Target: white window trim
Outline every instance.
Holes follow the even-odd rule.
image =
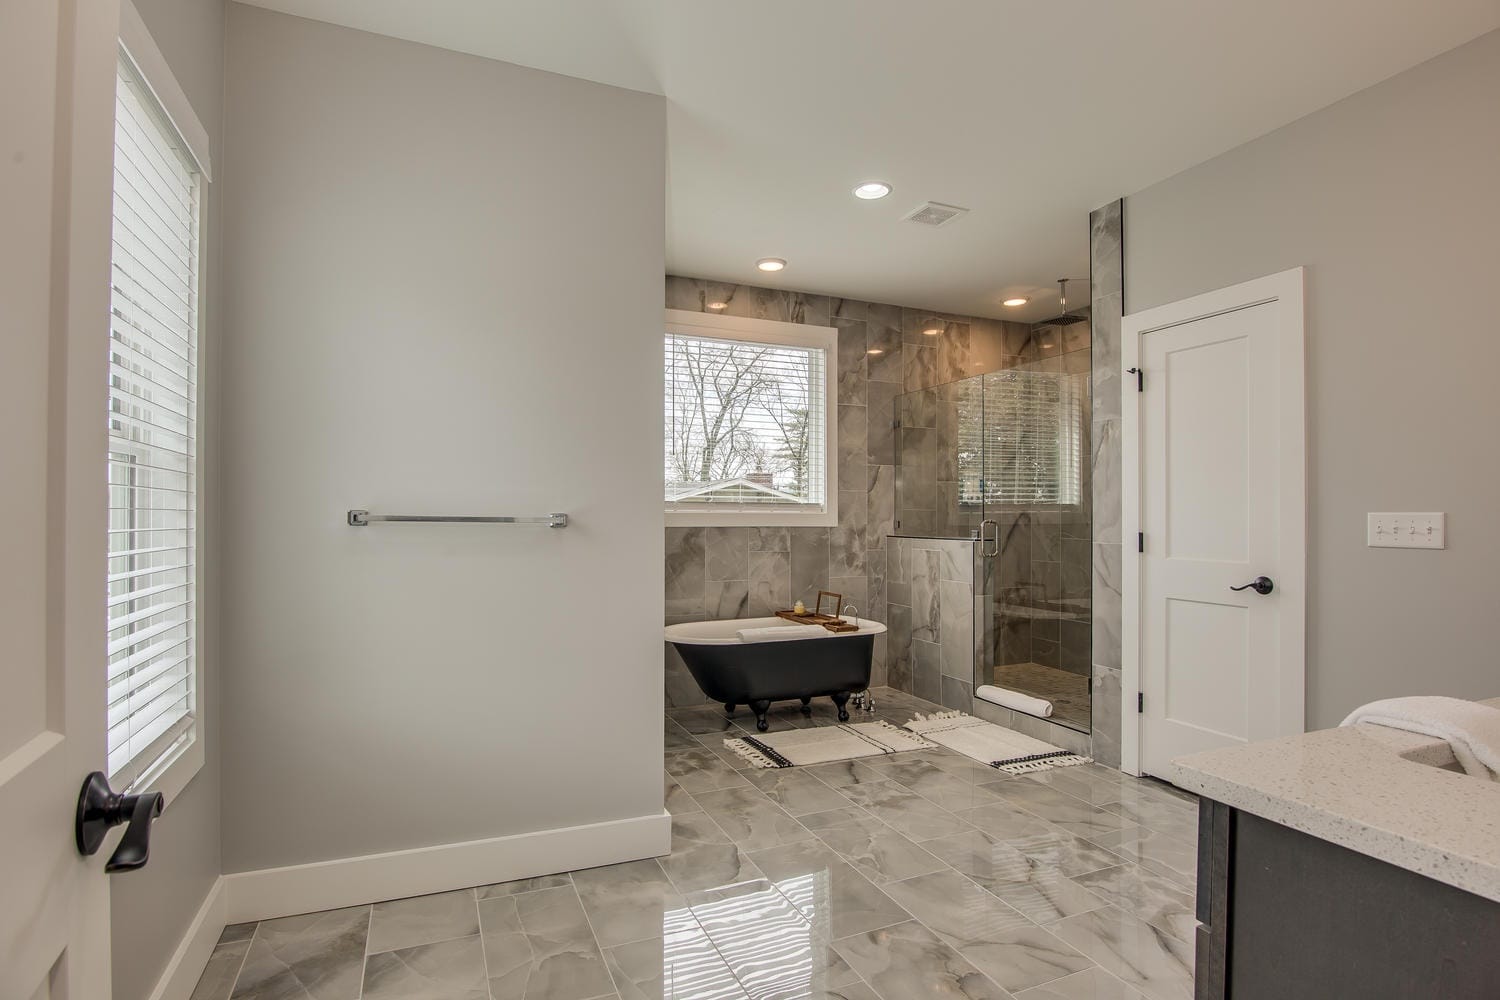
[[[838,517],[837,416],[838,354],[837,345],[838,333],[835,328],[673,309],[666,309],[664,326],[673,330],[712,338],[784,345],[794,347],[819,349],[825,352],[825,437],[826,501],[821,509],[807,511],[786,508],[758,509],[686,509],[666,504],[665,522],[668,527],[727,526],[804,526],[811,527],[838,526]]]
[[[194,474],[200,502],[195,521],[195,552],[194,607],[196,633],[194,659],[192,724],[169,750],[130,783],[130,792],[157,791],[163,794],[166,810],[201,770],[206,760],[205,718],[203,616],[206,573],[204,569],[205,537],[202,498],[203,449],[202,423],[200,415]],[[203,186],[211,182],[208,135],[131,0],[122,0],[119,36],[119,48],[158,101],[199,168]],[[204,349],[204,312],[200,307],[196,318],[200,359]],[[205,277],[205,254],[200,252],[197,262],[200,289]],[[207,212],[203,210],[199,220],[199,247],[206,246],[203,236]]]

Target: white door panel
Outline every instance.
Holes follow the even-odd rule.
[[[0,309],[5,357],[0,379],[0,566],[0,633],[7,637],[0,663],[0,963],[0,997],[105,1000],[109,998],[108,889],[102,857],[80,858],[72,838],[76,805],[84,776],[104,763],[104,627],[105,517],[103,401],[106,377],[113,93],[117,22],[112,2],[78,4],[52,0],[8,0],[0,8],[0,266]]]
[[[1305,481],[1302,468],[1300,272],[1295,272],[1295,296],[1287,275],[1270,278],[1284,294],[1267,296],[1254,282],[1127,318],[1125,356],[1143,372],[1143,389],[1126,415],[1126,524],[1142,532],[1140,551],[1127,554],[1125,689],[1140,691],[1137,731],[1122,741],[1127,767],[1170,779],[1172,759],[1200,751],[1300,732],[1304,662],[1301,651]],[[1277,584],[1269,594],[1235,589],[1263,575]]]

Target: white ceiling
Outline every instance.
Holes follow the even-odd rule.
[[[1055,278],[1087,276],[1087,213],[1500,26],[1499,0],[656,0],[247,0],[264,7],[668,97],[668,271],[686,275],[799,289],[963,313],[1038,320],[1057,311]],[[965,206],[971,213],[938,230],[902,221],[900,216],[927,199]],[[883,201],[859,202],[848,192],[867,178],[889,181],[895,193]],[[791,264],[777,277],[754,271],[754,260],[782,256]],[[1033,296],[1031,307],[1008,311],[997,304],[1011,293]]]

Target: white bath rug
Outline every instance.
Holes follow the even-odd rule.
[[[786,731],[724,740],[724,745],[749,762],[761,768],[779,768],[802,766],[932,748],[933,744],[886,722],[874,721]]]
[[[913,721],[906,723],[905,728],[947,748],[1010,774],[1020,774],[1058,767],[1090,763],[1092,758],[1072,753],[1038,739],[984,721],[961,712],[954,711],[924,716],[919,713]]]

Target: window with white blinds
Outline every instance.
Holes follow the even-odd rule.
[[[1080,375],[1011,369],[970,380],[957,395],[959,488],[961,504],[1072,505],[1081,502],[1083,391]]]
[[[197,695],[196,656],[197,404],[199,202],[200,174],[181,139],[128,59],[120,58],[117,85],[109,338],[107,627],[108,771],[115,788],[132,784],[195,734]]]
[[[670,327],[665,335],[665,499],[669,510],[764,511],[771,508],[825,510],[829,502],[829,404],[830,346],[738,338]]]

